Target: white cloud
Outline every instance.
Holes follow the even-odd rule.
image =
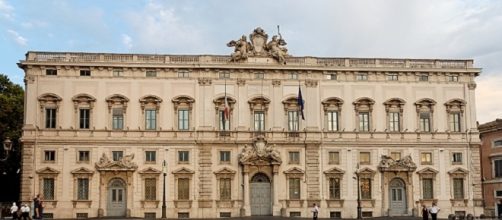
[[[135,42],[131,49],[142,52],[169,53],[193,53],[199,51],[199,53],[204,41],[200,32],[192,26],[183,22],[176,14],[175,9],[167,7],[156,1],[151,1],[141,10],[129,12],[126,16],[127,20],[130,21],[131,28],[133,29],[131,38],[135,38]]]
[[[8,30],[7,31],[12,38],[18,45],[23,46],[27,46],[27,42],[28,40],[26,38],[22,36],[17,32],[13,30],[10,29]]]
[[[502,77],[481,77],[477,79],[476,98],[478,120],[480,124],[492,121],[498,118],[502,118],[502,109],[501,105],[502,103],[501,99],[502,95],[502,91],[499,86],[502,85]]]
[[[0,0],[0,12],[1,16],[9,20],[12,20],[14,15],[13,14],[14,8],[10,5],[8,4],[6,0]]]
[[[125,34],[122,34],[122,42],[129,50],[131,49],[133,45],[132,43],[132,39],[129,35]]]

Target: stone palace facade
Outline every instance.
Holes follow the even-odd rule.
[[[22,201],[30,201],[37,193],[44,197],[46,217],[63,218],[113,216],[161,218],[164,194],[167,218],[199,218],[260,215],[309,217],[312,203],[320,204],[320,218],[356,218],[358,203],[358,184],[362,216],[418,216],[422,204],[429,206],[436,201],[441,208],[440,217],[445,218],[449,214],[472,214],[478,216],[483,212],[480,173],[479,133],[476,127],[475,78],[481,70],[473,66],[473,60],[343,58],[296,57],[288,55],[284,39],[275,37],[270,40],[263,30],[257,28],[251,35],[229,43],[236,50],[229,56],[205,55],[158,55],[30,51],[18,65],[25,71],[25,122],[22,140]],[[300,89],[304,102],[297,101]]]

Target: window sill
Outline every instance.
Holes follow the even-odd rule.
[[[72,200],[73,206],[73,208],[90,208],[92,203],[92,200]],[[46,202],[48,201],[43,201]]]
[[[192,204],[192,200],[173,200],[175,208],[191,208]]]
[[[327,206],[330,208],[342,208],[344,203],[344,199],[327,199],[326,202],[327,202]]]
[[[141,202],[141,207],[144,208],[158,208],[158,206],[160,202],[159,200],[143,200],[139,201]]]
[[[286,200],[286,206],[289,208],[302,208],[304,204],[304,200],[300,199],[288,199],[290,200]]]

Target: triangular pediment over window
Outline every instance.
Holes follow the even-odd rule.
[[[417,171],[417,174],[435,174],[439,173],[438,171],[432,168],[428,167],[425,168],[421,170]]]
[[[184,168],[181,168],[177,170],[172,172],[174,174],[194,174],[194,171],[191,170],[187,168],[183,167]]]
[[[292,168],[286,171],[283,172],[286,174],[304,174],[304,171],[299,168],[295,167],[293,168]]]
[[[141,174],[160,174],[163,172],[161,171],[151,167],[149,167],[144,169],[138,172]]]
[[[448,174],[453,175],[466,175],[470,172],[469,171],[459,167],[460,168],[456,168],[452,170],[448,171]]]
[[[80,167],[80,168],[75,169],[70,172],[73,174],[92,174],[95,172],[92,170],[88,169],[84,167]]]
[[[226,167],[223,168],[213,173],[217,175],[219,174],[223,175],[224,174],[234,174],[237,172]]]
[[[40,169],[35,172],[38,174],[59,174],[60,172],[54,169],[49,167],[45,167],[45,168]]]
[[[336,167],[333,168],[329,170],[323,172],[326,174],[343,174],[346,172]]]

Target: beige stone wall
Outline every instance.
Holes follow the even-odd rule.
[[[479,141],[475,122],[474,77],[480,70],[472,67],[472,61],[429,60],[427,65],[418,65],[422,60],[396,60],[396,66],[386,64],[387,60],[377,59],[372,65],[353,59],[343,59],[340,65],[323,65],[320,58],[290,58],[287,65],[279,65],[267,59],[254,58],[242,63],[221,62],[217,56],[180,56],[179,62],[172,55],[145,61],[142,55],[87,54],[98,57],[87,61],[81,60],[86,54],[62,54],[63,59],[41,59],[46,56],[55,57],[56,53],[30,52],[21,65],[26,73],[26,121],[23,139],[23,174],[22,199],[26,201],[41,191],[39,170],[50,168],[56,171],[56,201],[50,201],[46,211],[58,218],[72,218],[78,213],[88,213],[89,217],[97,217],[101,210],[106,210],[107,182],[113,173],[100,173],[95,166],[103,154],[111,155],[111,151],[124,151],[124,155],[135,154],[133,161],[139,167],[133,172],[115,174],[127,180],[127,207],[131,216],[143,217],[145,212],[155,212],[157,217],[161,217],[162,175],[157,176],[157,203],[144,203],[144,182],[140,172],[149,168],[162,171],[162,160],[167,160],[167,175],[166,192],[168,217],[177,218],[179,212],[189,212],[191,217],[218,217],[221,212],[230,212],[232,216],[250,213],[246,201],[244,175],[238,157],[245,145],[253,145],[254,138],[252,113],[248,101],[262,95],[270,101],[266,115],[266,142],[275,145],[283,160],[273,181],[273,214],[290,216],[290,212],[301,212],[301,216],[310,216],[309,206],[314,202],[321,204],[321,217],[329,217],[331,212],[341,211],[343,218],[352,218],[356,215],[357,186],[353,178],[361,151],[371,152],[371,164],[360,166],[375,171],[372,184],[372,202],[363,202],[363,212],[372,212],[373,216],[384,216],[388,214],[388,181],[395,174],[379,172],[380,156],[399,151],[403,157],[409,154],[417,165],[416,172],[429,167],[437,171],[434,187],[434,196],[442,210],[440,217],[461,210],[479,215],[482,209],[473,202],[481,198],[479,186]],[[301,133],[287,133],[287,121],[283,101],[297,96],[299,82],[305,101],[306,121],[300,121]],[[362,97],[367,97],[375,101],[371,119],[373,126],[371,132],[358,132],[353,102]],[[128,98],[123,131],[111,131],[111,117],[106,98],[117,93]],[[56,129],[44,129],[44,116],[38,98],[47,92],[61,97]],[[344,101],[341,109],[340,132],[327,132],[322,101],[335,96]],[[435,100],[432,133],[417,133],[418,123],[415,102],[423,98]],[[225,95],[225,89],[228,97],[235,101],[231,117],[231,132],[222,135],[218,130],[215,100]],[[392,98],[404,99],[402,132],[387,132],[387,122],[384,102]],[[177,120],[172,99],[182,95],[194,98],[189,131],[177,131]],[[78,129],[78,118],[72,98],[79,94],[87,94],[97,99],[93,104],[90,129]],[[156,131],[147,131],[139,99],[152,94],[161,98]],[[449,132],[445,103],[453,99],[465,100],[466,104],[462,119],[462,133]],[[74,175],[70,172],[82,168],[92,171],[89,202],[74,202],[76,196]],[[328,205],[329,191],[325,171],[336,168],[344,172],[341,187],[343,202],[332,206]],[[301,200],[295,207],[288,198],[287,179],[284,171],[297,168],[305,172],[301,184]],[[467,169],[465,188],[466,202],[452,203],[452,180],[448,172],[457,168]],[[219,202],[219,184],[215,173],[225,168],[235,172],[232,179],[232,203]],[[190,177],[190,203],[177,203],[176,172],[182,169],[193,171]],[[410,216],[420,205],[421,189],[419,175],[414,171],[409,182],[407,211]],[[77,153],[79,149],[90,150],[90,163],[77,163]],[[420,165],[420,152],[432,152],[433,160],[431,165]],[[43,150],[56,150],[56,159],[54,163],[43,162]],[[340,151],[340,165],[329,164],[327,155],[331,151]],[[219,162],[220,150],[231,151],[231,161],[228,165]],[[145,163],[145,150],[157,151],[156,163]],[[178,163],[178,150],[189,150],[189,163]],[[300,164],[289,164],[289,151],[300,151]],[[462,152],[463,164],[451,164],[452,152]],[[387,81],[385,75],[390,72],[399,74],[399,81]],[[355,75],[359,72],[368,73],[368,81],[357,81]],[[57,68],[58,76],[45,76],[45,68]],[[264,167],[254,167],[251,172],[262,170],[272,179],[273,172]],[[91,77],[79,76],[79,70],[84,67],[91,70]],[[429,82],[419,82],[417,76],[422,73],[429,73]],[[459,74],[459,82],[448,82],[448,74]],[[156,70],[157,77],[145,77],[145,70]],[[113,69],[123,69],[122,77],[113,77]],[[179,71],[189,71],[189,78],[178,78]],[[225,71],[230,73],[230,79],[220,79],[219,74]],[[337,74],[337,80],[327,80],[327,74]],[[264,73],[265,79],[255,79],[255,73]],[[298,79],[290,79],[290,73],[298,73]]]

